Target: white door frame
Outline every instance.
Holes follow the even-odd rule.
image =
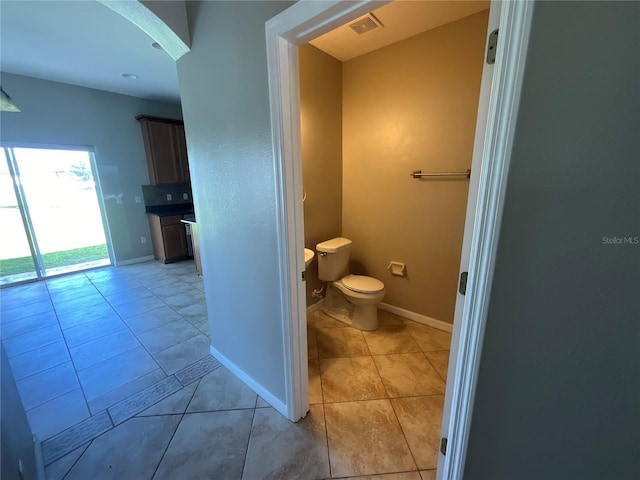
[[[295,422],[305,416],[309,408],[308,397],[305,284],[302,278],[304,270],[304,225],[302,195],[302,170],[300,142],[300,116],[298,46],[389,2],[368,0],[316,1],[301,0],[266,23],[266,40],[272,133],[275,163],[278,244],[286,393],[287,418]],[[439,476],[451,479],[462,478],[465,457],[487,308],[488,304],[506,182],[529,33],[533,1],[513,2],[501,4],[499,44],[489,105],[477,199],[477,213],[470,233],[465,227],[465,235],[471,234],[468,292],[462,299],[464,307],[457,335],[459,346],[455,359],[455,373],[446,386],[450,406],[446,434],[449,440],[447,455],[439,463]]]

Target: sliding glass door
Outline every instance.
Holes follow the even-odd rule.
[[[94,179],[93,156],[90,151],[34,148],[4,148],[6,160],[0,171],[2,186],[0,210],[3,226],[0,236],[0,283],[4,284],[86,269],[111,264],[105,231],[105,224],[99,200],[99,187]]]

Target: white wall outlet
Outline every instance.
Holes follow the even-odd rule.
[[[147,239],[146,236],[141,236],[140,238],[140,242],[141,244],[145,244],[147,243]]]
[[[188,200],[189,198],[189,197],[188,193],[183,193],[182,196],[183,200]]]
[[[171,201],[172,199],[172,194],[166,194],[166,197],[167,201]]]
[[[142,203],[142,199],[141,196],[136,195],[135,198],[135,203],[139,204]]]

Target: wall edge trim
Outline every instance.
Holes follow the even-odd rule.
[[[383,302],[379,304],[379,308],[383,310],[403,317],[421,324],[443,331],[450,333],[452,332],[453,325],[438,319],[433,318],[395,306]]]
[[[287,417],[287,407],[283,402],[273,395],[259,383],[234,364],[224,355],[211,345],[210,346],[210,353],[228,369],[240,380],[258,395],[261,397],[283,416]]]
[[[113,266],[116,267],[126,266],[141,263],[155,259],[153,255],[148,255],[150,256],[146,256],[129,259],[120,261],[116,260]]]

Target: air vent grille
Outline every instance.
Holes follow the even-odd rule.
[[[371,15],[361,18],[348,26],[359,35],[363,34],[377,28],[381,26]]]

